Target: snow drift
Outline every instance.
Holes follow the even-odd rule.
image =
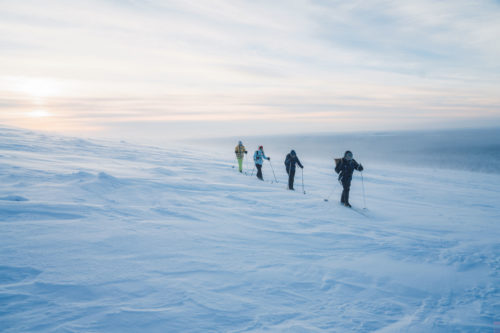
[[[241,332],[264,331],[311,332],[332,331],[429,332],[492,331],[500,320],[500,225],[500,175],[403,167],[389,169],[362,159],[368,210],[362,210],[361,183],[357,174],[353,180],[351,202],[357,209],[350,210],[337,204],[340,190],[331,166],[302,159],[307,193],[285,191],[285,172],[280,158],[272,160],[279,183],[271,183],[272,171],[264,165],[265,183],[235,171],[232,150],[224,156],[127,144],[56,137],[0,127],[0,332]],[[296,179],[296,188],[301,189],[300,169]],[[329,202],[322,200],[333,193]]]

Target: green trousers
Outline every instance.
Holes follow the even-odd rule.
[[[239,170],[239,172],[242,172],[243,160],[243,158],[237,158],[238,162]]]

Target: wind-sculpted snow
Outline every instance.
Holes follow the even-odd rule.
[[[0,245],[0,332],[286,332],[493,332],[500,320],[500,179],[499,175],[420,168],[380,167],[369,160],[363,160],[367,210],[363,210],[361,178],[355,173],[351,194],[354,210],[343,208],[337,203],[340,188],[329,165],[322,165],[303,159],[306,196],[302,193],[300,168],[296,178],[296,193],[285,190],[285,173],[279,156],[271,155],[279,183],[274,182],[268,162],[264,166],[265,182],[235,171],[232,150],[214,155],[181,149],[173,150],[128,144],[54,137],[18,130],[0,128]]]

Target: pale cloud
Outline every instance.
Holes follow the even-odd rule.
[[[194,1],[151,1],[92,1],[78,2],[44,1],[43,6],[38,1],[2,1],[0,16],[0,121],[15,125],[37,127],[25,115],[40,109],[52,116],[44,118],[44,128],[64,129],[65,122],[69,128],[113,129],[116,123],[218,122],[217,133],[211,132],[213,127],[194,126],[193,135],[213,135],[232,126],[223,126],[224,122],[242,122],[239,131],[250,134],[259,131],[259,121],[282,125],[281,131],[294,130],[308,131],[350,129],[383,129],[409,125],[400,119],[413,121],[415,127],[427,126],[428,122],[454,123],[453,118],[470,118],[470,124],[482,124],[488,118],[498,125],[500,70],[498,60],[500,56],[500,5],[493,1],[348,1],[246,1],[230,0]]]

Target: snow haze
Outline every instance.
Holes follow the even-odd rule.
[[[500,173],[500,128],[482,128],[480,129],[432,130],[422,131],[396,131],[347,133],[337,134],[301,134],[274,136],[237,136],[206,140],[189,140],[185,141],[199,148],[211,151],[215,154],[222,152],[231,151],[239,140],[243,140],[248,150],[253,151],[263,144],[267,153],[278,158],[280,164],[290,150],[294,149],[302,157],[326,165],[332,165],[334,158],[342,157],[346,150],[352,151],[356,159],[365,160],[392,168],[401,166],[462,170],[477,172]]]

